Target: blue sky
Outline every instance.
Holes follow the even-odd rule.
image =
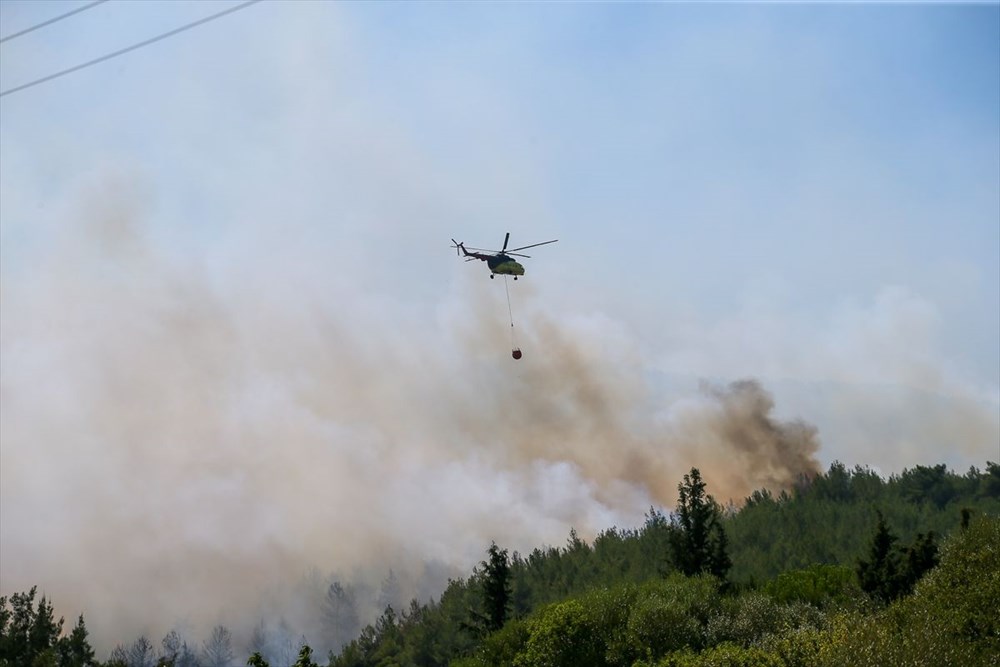
[[[635,521],[691,465],[701,465],[717,493],[738,495],[759,482],[717,450],[684,437],[713,410],[698,385],[756,378],[774,397],[776,419],[803,419],[819,428],[821,467],[836,459],[892,473],[917,464],[947,463],[960,470],[1000,457],[1000,6],[896,4],[360,3],[264,2],[138,51],[0,100],[0,238],[2,317],[3,588],[28,585],[66,565],[24,557],[39,544],[85,551],[102,531],[153,531],[135,575],[169,570],[157,554],[237,552],[218,571],[257,572],[252,549],[281,553],[265,563],[368,562],[396,530],[422,558],[474,564],[491,538],[521,548],[562,540],[571,524],[588,532]],[[156,35],[235,3],[112,1],[0,46],[2,91]],[[504,291],[479,264],[460,263],[448,248],[451,237],[482,248],[499,245],[508,230],[516,246],[559,238],[525,260],[526,278],[510,285],[524,359],[512,366]],[[323,525],[361,532],[354,548],[318,538],[299,493],[305,484],[325,507],[368,505],[376,521],[337,511]],[[612,431],[664,462],[662,480],[640,483],[621,474],[605,439]],[[40,22],[81,3],[0,2],[0,36]],[[630,414],[614,429],[578,426],[593,396],[574,392],[582,377],[597,378],[596,399]],[[37,515],[86,524],[125,499],[129,510],[94,533],[37,532]],[[97,596],[68,571],[58,585],[74,600]],[[154,535],[179,530],[184,551],[164,551]],[[121,602],[106,602],[108,627],[132,616]],[[55,497],[30,487],[40,474],[63,485]],[[188,522],[152,522],[173,502]],[[80,494],[91,501],[67,517],[59,509]],[[117,570],[96,585],[134,581]]]

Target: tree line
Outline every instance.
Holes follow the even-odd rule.
[[[951,634],[926,630],[914,640],[938,642],[925,650],[951,651],[976,661],[1000,630],[957,601],[949,610],[934,605],[930,593],[976,596],[968,582],[977,582],[1000,598],[979,549],[1000,553],[1000,466],[994,463],[959,476],[942,465],[909,469],[884,479],[869,469],[834,463],[826,473],[803,479],[793,489],[774,495],[765,490],[756,491],[739,506],[721,504],[708,494],[699,470],[693,468],[678,485],[678,500],[673,513],[650,508],[643,526],[635,529],[608,528],[588,544],[572,530],[565,546],[537,548],[525,556],[491,543],[485,558],[466,579],[451,580],[439,598],[398,610],[387,603],[377,621],[362,627],[352,587],[331,582],[319,608],[335,649],[324,660],[330,667],[397,666],[567,665],[850,664],[853,637],[861,637],[884,658],[897,648],[892,637],[947,611],[942,627],[958,627]],[[290,630],[280,646],[269,640],[262,623],[238,657],[228,629],[218,625],[201,646],[191,646],[173,631],[156,647],[145,637],[117,646],[103,663],[93,656],[82,615],[69,633],[53,618],[51,602],[31,591],[0,599],[0,666],[229,667],[240,664],[275,667],[309,667],[318,661],[304,636],[293,644]]]

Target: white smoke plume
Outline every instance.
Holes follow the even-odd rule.
[[[2,581],[5,593],[39,585],[68,614],[84,611],[99,648],[145,633],[155,639],[176,625],[204,629],[225,621],[246,635],[260,618],[285,618],[292,632],[315,633],[317,604],[301,588],[322,596],[327,572],[374,592],[391,568],[397,575],[400,597],[436,595],[448,575],[464,574],[492,540],[520,549],[561,541],[573,526],[586,537],[614,525],[635,525],[649,504],[671,505],[682,473],[699,465],[719,498],[739,498],[762,485],[783,488],[818,469],[816,432],[806,425],[775,420],[769,395],[754,381],[709,388],[680,403],[663,406],[645,379],[643,363],[625,328],[604,317],[553,314],[526,280],[511,286],[522,314],[517,332],[525,359],[511,360],[504,296],[482,271],[463,276],[428,317],[372,293],[361,299],[274,298],[272,294],[218,287],[203,265],[160,255],[148,241],[144,196],[130,179],[119,177],[88,184],[78,202],[80,235],[67,235],[30,273],[4,283],[2,331]]]

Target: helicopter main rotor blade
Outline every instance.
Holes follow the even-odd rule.
[[[501,252],[501,253],[505,252],[509,241],[510,232],[507,232],[505,238]]]
[[[530,256],[518,253],[512,252],[507,252],[506,255],[511,256],[515,256],[519,257],[530,258]]]
[[[547,242],[538,243],[517,248],[512,249],[511,253],[512,252],[526,249],[556,242],[559,240],[557,238],[556,240],[546,241]],[[511,254],[510,252],[506,254]]]
[[[479,251],[481,252],[498,253],[502,251],[499,251],[487,249],[468,247],[465,248],[468,250]]]

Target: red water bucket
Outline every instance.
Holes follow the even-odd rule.
[[[512,351],[512,355],[513,359],[518,360],[522,357],[522,353],[520,349],[515,347]]]

